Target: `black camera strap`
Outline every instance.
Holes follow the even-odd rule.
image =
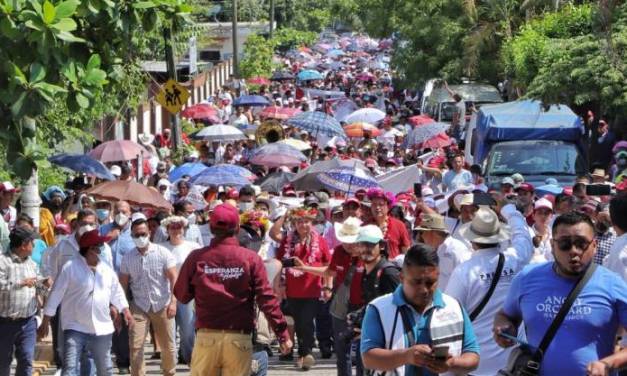
[[[477,307],[470,313],[469,317],[471,321],[474,321],[481,312],[485,307],[489,301],[494,292],[497,285],[501,277],[502,272],[504,267],[505,257],[503,253],[499,253],[499,257],[497,266],[495,274],[492,278],[491,284],[487,292]]]

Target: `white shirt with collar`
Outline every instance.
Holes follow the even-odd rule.
[[[50,248],[44,253],[43,266],[43,272],[46,277],[50,277],[55,280],[65,264],[76,256],[79,256],[79,246],[76,240],[76,234],[74,233],[59,241],[54,247]],[[112,268],[113,263],[112,254],[110,246],[105,243],[102,247],[100,256],[100,260]]]
[[[471,258],[472,252],[463,242],[450,236],[448,236],[442,244],[438,247],[437,252],[439,259],[439,272],[438,287],[443,291],[445,290],[454,269],[459,265]]]
[[[53,286],[44,310],[45,316],[54,316],[60,303],[61,305],[61,323],[63,330],[73,330],[99,336],[113,333],[114,327],[110,315],[110,305],[114,306],[120,311],[129,307],[123,290],[119,282],[117,275],[110,266],[100,261],[94,271],[88,266],[84,257],[77,255],[64,265]]]
[[[505,366],[511,349],[503,349],[496,344],[493,339],[492,327],[495,314],[501,309],[513,279],[531,260],[534,250],[527,224],[522,214],[517,211],[513,205],[506,205],[501,212],[508,223],[511,233],[511,241],[504,242],[497,248],[484,249],[475,251],[470,259],[457,267],[453,272],[446,289],[445,293],[459,300],[469,314],[478,306],[488,291],[497,266],[500,252],[505,256],[503,271],[492,296],[477,318],[473,322],[473,328],[481,349],[481,357],[479,368],[472,374],[479,376],[492,376]]]

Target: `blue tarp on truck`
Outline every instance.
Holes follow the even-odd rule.
[[[473,135],[473,153],[475,163],[481,163],[487,157],[491,145],[498,142],[520,140],[558,140],[576,143],[579,147],[584,129],[581,119],[567,105],[552,105],[546,111],[539,101],[529,100],[521,100],[499,104],[482,106],[476,116],[476,123]]]

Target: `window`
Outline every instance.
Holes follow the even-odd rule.
[[[584,170],[584,162],[575,145],[555,141],[557,142],[532,142],[503,143],[494,146],[490,154],[488,162],[488,175],[510,175],[514,173],[519,173],[525,175],[576,175]]]

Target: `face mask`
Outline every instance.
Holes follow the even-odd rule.
[[[96,213],[97,217],[100,221],[104,221],[105,220],[109,217],[110,211],[106,209],[96,209]]]
[[[128,222],[129,221],[129,217],[122,213],[118,213],[115,217],[114,220],[117,225],[121,227],[124,227]]]
[[[193,213],[187,216],[188,224],[191,225],[196,223],[196,214]]]
[[[144,248],[148,246],[149,242],[149,237],[147,236],[143,236],[145,237],[139,237],[137,238],[133,237],[133,240],[137,248]]]
[[[251,211],[254,207],[254,203],[252,202],[239,202],[238,207],[239,207],[239,211],[243,213],[246,212]]]

